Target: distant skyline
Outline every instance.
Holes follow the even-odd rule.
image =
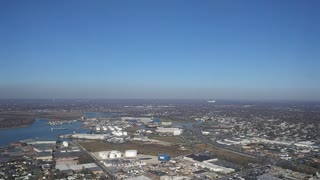
[[[232,99],[255,100],[320,100],[320,22],[320,0],[303,0],[206,0],[198,1],[194,0],[130,1],[122,1],[46,0],[31,0],[27,1],[3,0],[0,4],[0,99],[75,98],[113,98],[188,99]]]

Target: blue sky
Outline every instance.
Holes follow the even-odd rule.
[[[138,1],[87,1],[81,0],[31,1],[16,1],[2,0],[0,4],[0,98],[203,98],[232,99],[283,99],[320,100],[320,22],[320,2],[316,0],[303,1],[299,0],[212,0],[192,1],[186,0]]]

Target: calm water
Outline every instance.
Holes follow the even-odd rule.
[[[83,122],[78,122],[70,124],[65,124],[52,126],[48,125],[48,121],[43,119],[38,119],[32,124],[28,126],[20,128],[4,129],[0,130],[0,146],[7,145],[10,143],[19,141],[20,140],[28,139],[32,138],[47,139],[58,139],[58,136],[64,134],[69,134],[74,132],[74,131],[78,133],[86,133],[90,131],[91,130],[85,129],[77,129],[81,127],[82,123]],[[64,130],[56,130],[52,131],[51,128],[67,128]]]
[[[86,129],[78,129],[82,126],[82,122],[78,122],[70,124],[65,124],[52,126],[48,125],[48,121],[44,119],[38,119],[32,124],[28,126],[20,128],[4,129],[0,129],[0,146],[7,145],[10,143],[19,141],[20,140],[28,139],[32,138],[47,139],[58,139],[58,136],[61,135],[66,134],[70,134],[74,132],[79,133],[87,133],[91,131],[92,130]],[[83,113],[85,117],[110,117],[119,116],[119,114],[115,113],[106,113],[92,112]],[[192,127],[193,123],[180,123],[178,124],[174,123],[175,126],[188,127]],[[67,128],[63,130],[56,130],[52,131],[51,128]],[[158,121],[161,122],[160,118]],[[202,122],[197,122],[200,123]]]

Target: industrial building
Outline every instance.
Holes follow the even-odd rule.
[[[52,160],[53,157],[51,152],[37,152],[36,155],[36,159],[39,160]]]
[[[27,140],[22,140],[19,142],[25,143],[30,145],[39,144],[56,144],[56,140],[50,140],[40,139],[42,140],[38,139],[25,139]]]
[[[228,168],[216,165],[211,162],[215,160],[208,160],[206,161],[201,162],[197,162],[193,165],[198,166],[206,169],[210,169],[208,170],[224,174],[228,174],[234,172],[235,172],[235,170],[231,168]]]
[[[132,157],[136,157],[137,155],[137,150],[126,150],[125,153],[125,157],[132,158]]]
[[[171,128],[157,127],[156,132],[161,134],[162,133],[167,133],[175,135],[173,136],[181,135],[183,131],[183,129],[177,128]]]
[[[99,140],[103,140],[107,138],[109,136],[105,134],[72,134],[71,137],[73,138],[86,139]]]
[[[89,163],[85,164],[75,164],[71,165],[63,164],[57,164],[54,168],[64,172],[72,171],[75,172],[80,172],[84,169],[86,169],[94,173],[95,174],[99,174],[103,173],[102,169],[99,167],[94,163]]]
[[[184,159],[193,163],[194,166],[204,168],[209,170],[215,172],[223,174],[228,174],[236,171],[235,170],[235,169],[225,167],[214,164],[214,162],[218,161],[218,159],[216,158],[211,158],[210,156],[204,155],[196,155],[192,154],[192,155],[185,156]]]
[[[130,168],[128,167],[142,166],[146,165],[146,163],[142,161],[126,159],[108,159],[103,161],[103,165],[106,167],[125,167]]]
[[[172,122],[170,121],[162,121],[161,124],[163,126],[171,126],[172,124]]]
[[[162,162],[165,162],[170,160],[171,158],[171,156],[167,154],[159,154],[158,156],[158,160]]]
[[[153,121],[153,119],[149,117],[121,117],[122,122],[123,121],[127,121],[136,120],[144,123],[148,123]]]

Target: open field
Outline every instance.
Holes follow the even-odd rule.
[[[222,149],[211,145],[205,144],[199,144],[195,145],[195,150],[198,151],[202,151],[206,150],[211,152],[215,154],[218,158],[222,159],[239,164],[240,164],[247,167],[248,163],[260,163],[262,162],[255,158],[252,158],[235,153],[228,151],[226,151]]]
[[[189,154],[192,152],[189,150],[179,150],[179,145],[165,146],[157,144],[148,144],[141,142],[129,142],[121,144],[113,144],[100,141],[95,141],[93,142],[79,142],[79,144],[89,151],[92,152],[104,151],[117,150],[122,151],[122,152],[126,150],[133,149],[138,150],[138,153],[142,154],[158,156],[156,155],[163,153],[169,154],[173,157],[177,157],[176,156]]]
[[[25,126],[30,124],[33,123],[36,118],[40,118],[47,119],[52,121],[59,120],[72,120],[78,118],[82,116],[82,112],[24,112],[18,111],[16,112],[0,112],[0,128],[11,128]]]

